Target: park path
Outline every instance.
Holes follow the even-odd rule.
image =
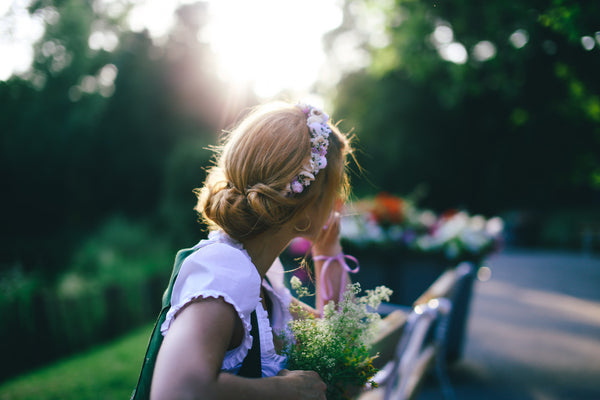
[[[561,252],[509,249],[489,259],[487,264],[493,271],[488,281],[476,281],[475,285],[464,355],[450,370],[450,377],[457,400],[600,400],[600,256]],[[442,399],[436,379],[429,379],[417,399],[422,400]]]

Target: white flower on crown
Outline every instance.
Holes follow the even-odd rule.
[[[299,173],[298,177],[298,181],[299,181],[305,186],[309,186],[312,181],[314,181],[315,177],[313,173],[311,171],[303,170]]]
[[[310,125],[315,123],[319,124],[323,124],[327,122],[329,120],[329,116],[323,112],[319,110],[312,108],[307,119],[307,125],[311,126]]]
[[[317,165],[319,169],[324,169],[327,165],[327,160],[325,156],[320,156],[319,160],[318,161]]]
[[[323,146],[328,146],[328,141],[324,136],[320,135],[311,139],[311,141],[313,148],[319,148]]]
[[[310,162],[312,170],[317,170],[324,169],[327,165],[327,161],[326,157],[321,155],[317,153],[312,153],[311,159]]]
[[[328,126],[323,124],[326,124],[324,123],[318,123],[315,122],[308,124],[308,126],[313,136],[324,136],[322,137],[327,138],[329,137],[329,133],[330,131]]]
[[[327,161],[326,156],[329,143],[328,139],[331,132],[331,128],[327,124],[329,116],[322,111],[309,105],[303,104],[297,105],[305,115],[307,119],[307,124],[311,138],[311,156],[302,167],[298,175],[285,188],[282,193],[286,196],[302,192],[304,187],[309,186],[319,171],[327,166]]]

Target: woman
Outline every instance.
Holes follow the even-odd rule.
[[[276,103],[257,108],[230,133],[202,189],[196,191],[199,200],[196,209],[211,227],[209,238],[199,243],[183,263],[172,292],[171,307],[161,328],[164,338],[157,359],[152,380],[151,399],[325,399],[325,385],[314,371],[285,371],[285,358],[279,355],[277,335],[282,333],[291,317],[287,308],[293,299],[283,284],[283,269],[278,257],[294,237],[303,237],[313,242],[312,252],[320,261],[316,261],[317,293],[323,285],[320,270],[327,257],[336,257],[342,252],[339,242],[339,217],[334,211],[334,205],[347,188],[346,157],[350,150],[348,139],[328,122],[328,116],[313,106]],[[334,290],[333,297],[337,298],[344,271],[336,260],[330,262],[325,278]]]

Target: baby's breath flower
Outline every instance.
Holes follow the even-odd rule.
[[[292,289],[297,290],[301,287],[302,287],[302,283],[300,279],[296,276],[293,276],[290,280],[290,282]]]
[[[293,290],[296,291],[296,296],[299,298],[307,297],[311,295],[310,294],[307,288],[303,286],[301,281],[298,277],[294,276],[290,279],[290,284]],[[296,311],[298,310],[293,310]]]
[[[361,290],[358,283],[348,285],[339,304],[330,302],[323,307],[323,318],[313,318],[291,321],[289,326],[293,337],[284,338],[285,344],[284,353],[288,358],[288,369],[315,370],[328,385],[327,398],[331,400],[350,398],[352,389],[364,386],[377,372],[372,363],[374,358],[369,352],[374,335],[375,324],[381,317],[374,311],[382,301],[390,299],[391,290],[383,286],[365,292],[365,296],[358,296]],[[308,290],[302,286],[300,280],[292,277],[291,286],[301,296],[308,295]]]

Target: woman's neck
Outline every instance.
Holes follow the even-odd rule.
[[[275,233],[269,231],[249,239],[242,241],[244,248],[250,256],[253,263],[257,269],[262,279],[263,278],[275,260],[287,246],[293,237],[292,235],[287,234],[282,230]]]

